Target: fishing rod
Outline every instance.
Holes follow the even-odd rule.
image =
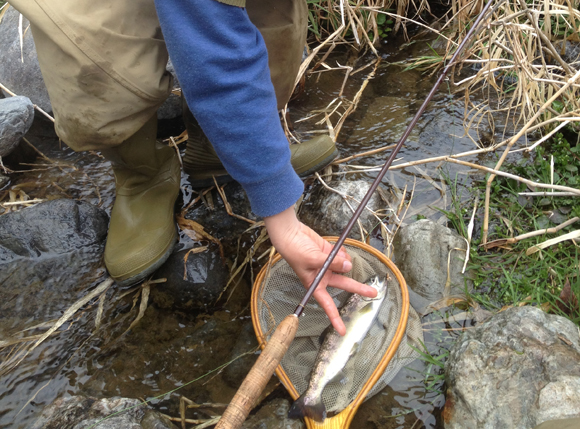
[[[288,349],[295,337],[298,328],[299,318],[302,314],[306,305],[344,243],[346,238],[368,203],[372,195],[382,180],[400,150],[415,126],[440,85],[447,75],[450,69],[456,65],[456,61],[459,55],[478,29],[481,22],[490,8],[493,0],[489,0],[485,6],[450,60],[441,73],[439,77],[400,139],[364,197],[327,258],[321,269],[308,289],[302,300],[293,313],[285,318],[278,326],[222,416],[215,429],[235,429],[240,428]]]

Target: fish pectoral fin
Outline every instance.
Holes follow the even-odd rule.
[[[330,325],[323,330],[319,337],[319,345],[320,347],[323,343],[326,337],[333,329],[333,327],[331,323]]]
[[[370,302],[358,311],[362,315],[363,315],[372,311],[373,309],[373,304],[374,303]]]

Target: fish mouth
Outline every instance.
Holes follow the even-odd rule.
[[[371,301],[379,300],[383,299],[386,294],[387,286],[387,278],[381,281],[378,275],[371,280],[370,286],[377,290],[377,296],[373,298],[369,297],[361,296],[362,300],[370,302]]]

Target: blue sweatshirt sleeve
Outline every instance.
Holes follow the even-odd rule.
[[[270,77],[266,46],[260,32],[250,21],[245,9],[220,3],[214,0],[155,0],[156,7],[166,44],[189,107],[212,144],[229,174],[244,187],[255,214],[265,216],[277,214],[292,206],[303,192],[303,184],[291,166],[289,146],[279,120],[275,93]]]

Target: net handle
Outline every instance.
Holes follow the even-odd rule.
[[[296,334],[299,322],[298,317],[293,314],[286,317],[280,324],[241,385],[216,426],[216,429],[227,429],[240,428],[273,374],[294,338]]]
[[[361,249],[371,254],[384,263],[395,276],[401,292],[401,299],[402,303],[401,314],[395,334],[380,363],[370,376],[353,402],[344,410],[340,414],[345,425],[340,427],[347,428],[356,413],[357,409],[384,372],[395,354],[404,336],[407,327],[409,311],[409,296],[405,279],[394,263],[378,250],[367,244],[359,241],[347,238],[343,244]],[[257,277],[252,291],[251,306],[252,323],[259,343],[262,348],[267,347],[266,337],[268,333],[263,331],[259,321],[258,308],[265,282],[270,272],[271,267],[283,258],[277,253],[268,264],[262,268]],[[277,365],[275,373],[295,401],[300,395],[281,366]],[[317,423],[309,418],[304,418],[308,428],[323,428],[324,424]],[[332,243],[337,241],[339,237],[322,237]],[[326,420],[331,424],[332,417]]]

